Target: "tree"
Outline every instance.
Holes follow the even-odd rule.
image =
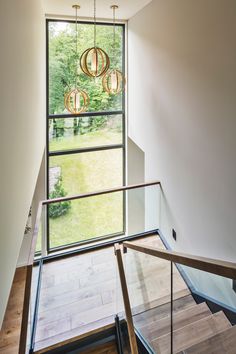
[[[115,96],[110,96],[102,90],[101,79],[91,79],[81,72],[79,65],[79,59],[76,55],[75,48],[75,28],[74,24],[68,23],[62,27],[61,22],[51,22],[49,25],[49,110],[50,114],[59,114],[65,112],[64,101],[64,93],[75,84],[75,73],[79,73],[79,83],[81,88],[89,94],[90,100],[88,111],[96,111],[117,110],[121,108],[122,98],[122,94]],[[97,45],[101,47],[107,52],[111,59],[112,65],[114,64],[119,70],[122,66],[122,32],[119,26],[116,31],[115,56],[113,54],[113,43],[112,26],[98,25],[97,30]],[[93,26],[89,24],[81,24],[78,31],[79,35],[78,46],[80,56],[85,49],[93,45]],[[75,131],[78,132],[78,126]]]

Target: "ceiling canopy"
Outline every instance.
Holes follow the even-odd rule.
[[[97,18],[112,19],[112,12],[110,8],[111,5],[118,5],[119,9],[117,11],[117,18],[121,20],[127,20],[133,16],[145,6],[153,0],[97,0]],[[74,16],[74,11],[71,6],[78,3],[81,7],[79,14],[80,17],[93,17],[93,0],[43,0],[44,6],[44,10],[47,15],[67,16]]]

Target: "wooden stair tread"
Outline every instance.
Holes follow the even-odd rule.
[[[189,308],[182,311],[175,313],[173,319],[173,327],[175,331],[190,324],[212,315],[212,314],[206,303],[201,303],[203,304],[193,306]],[[170,319],[170,315],[158,321],[148,321],[150,322],[139,329],[141,333],[145,338],[151,342],[153,340],[169,333],[170,333],[170,328],[171,324]]]
[[[156,308],[165,304],[169,305],[170,307],[170,295],[166,296],[164,296],[154,300],[150,301],[149,302],[138,306],[132,307],[132,312],[133,316],[139,315],[142,312],[148,311],[154,308]],[[189,290],[187,288],[185,289],[174,292],[174,299],[175,300],[189,296],[191,296],[192,297]],[[195,303],[194,299],[193,302]]]
[[[174,353],[177,353],[190,347],[213,336],[218,333],[222,332],[227,329],[231,327],[230,323],[222,311],[207,317],[198,321],[192,323],[180,329],[174,331]],[[152,341],[151,344],[156,351],[161,354],[169,354],[170,350],[170,341],[171,337],[169,333]]]
[[[118,354],[116,344],[114,340],[113,342],[109,342],[104,344],[99,345],[96,347],[87,349],[87,350],[81,352],[81,354]]]
[[[180,352],[177,354],[231,354],[235,354],[236,352],[236,326],[230,328],[225,331],[219,333],[189,348],[184,350],[184,352]]]
[[[136,327],[138,328],[142,326],[151,321],[157,321],[170,315],[170,305],[169,298],[167,302],[162,302],[160,305],[145,311],[136,315],[135,315],[133,319]],[[176,299],[173,303],[173,307],[174,313],[184,310],[195,305],[196,305],[196,303],[191,295],[187,295]]]

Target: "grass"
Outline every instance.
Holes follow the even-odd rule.
[[[71,208],[67,214],[55,219],[50,219],[50,247],[57,247],[106,235],[123,231],[123,194],[119,192],[102,196],[92,197],[71,202]],[[50,167],[60,166],[63,186],[68,195],[72,195],[121,186],[123,173],[122,149],[116,149],[114,150],[102,151],[52,157],[50,159]],[[121,138],[121,133],[102,131],[81,135],[57,139],[53,139],[50,145],[50,149],[54,151],[56,150],[111,144],[119,143]]]
[[[65,138],[63,137],[55,139],[52,139],[50,143],[50,151],[66,150],[82,148],[88,147],[92,147],[104,145],[118,144],[122,144],[122,133],[113,132],[111,131],[106,130],[102,131],[92,132],[88,134],[67,137]]]

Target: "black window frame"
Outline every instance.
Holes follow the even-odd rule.
[[[49,23],[54,22],[75,23],[75,20],[46,19],[46,191],[47,199],[49,199],[49,177],[50,167],[49,161],[50,157],[75,154],[116,149],[122,149],[123,154],[123,186],[126,186],[126,91],[124,90],[122,94],[122,105],[121,110],[111,111],[87,112],[79,114],[59,114],[53,115],[49,114]],[[122,143],[118,144],[104,145],[70,150],[56,151],[50,152],[49,139],[49,123],[50,119],[84,117],[91,117],[102,116],[111,116],[122,115]],[[50,248],[50,232],[48,206],[46,206],[46,253],[49,254],[53,252],[66,250],[70,248],[88,244],[92,242],[96,242],[113,238],[125,235],[126,231],[126,193],[123,191],[123,228],[122,232],[102,236],[57,247]],[[123,23],[116,23],[116,26],[122,28],[122,43],[123,47],[122,52],[122,70],[124,74],[126,71],[126,25]],[[102,22],[98,21],[96,26],[113,26],[113,23],[107,22]],[[86,24],[93,25],[93,21],[78,21],[79,24]]]

